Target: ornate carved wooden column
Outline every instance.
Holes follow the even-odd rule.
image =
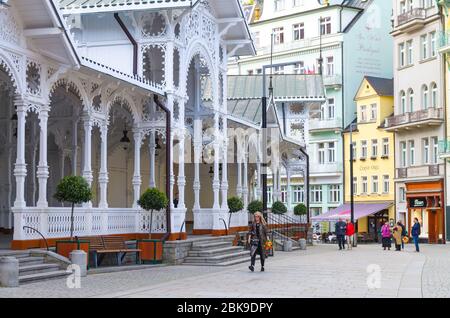
[[[16,179],[16,199],[14,205],[16,207],[26,207],[25,194],[25,180],[27,173],[25,158],[25,129],[27,110],[26,105],[24,100],[17,96],[14,101],[15,106],[17,110],[17,115],[18,119],[17,124],[17,153],[15,167],[14,171],[14,175]]]
[[[48,154],[47,145],[47,131],[48,123],[49,111],[48,107],[42,107],[38,115],[40,128],[39,153],[39,162],[38,166],[37,175],[39,186],[39,195],[37,203],[37,207],[42,208],[48,207],[47,194],[47,183],[49,175],[49,169],[47,159],[47,152]]]
[[[101,153],[100,168],[98,180],[100,188],[99,208],[103,208],[104,209],[108,208],[107,195],[107,190],[109,178],[107,166],[107,161],[108,151],[107,147],[108,143],[107,134],[108,136],[108,127],[106,123],[103,123],[100,129],[101,145]]]
[[[149,159],[150,163],[149,182],[149,186],[150,188],[154,188],[156,187],[155,176],[155,164],[156,150],[156,146],[155,137],[156,133],[155,131],[151,131],[149,138]]]
[[[134,173],[132,182],[133,186],[133,208],[138,208],[138,202],[140,195],[140,191],[142,182],[141,175],[141,153],[142,133],[137,129],[133,130],[134,142]]]

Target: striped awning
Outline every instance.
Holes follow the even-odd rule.
[[[394,203],[390,202],[385,202],[381,203],[354,203],[354,216],[355,220],[374,214],[389,208]],[[351,214],[350,205],[348,202],[324,214],[312,217],[311,220],[316,222],[327,221],[337,221],[340,219],[350,219]]]

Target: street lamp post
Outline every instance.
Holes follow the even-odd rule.
[[[355,225],[354,214],[354,186],[353,167],[354,157],[353,142],[352,138],[353,128],[354,123],[350,123],[350,140],[349,144],[350,150],[350,181],[350,203],[351,219],[351,223]],[[357,245],[357,234],[355,229],[353,242],[353,246],[356,247]],[[356,225],[355,228],[356,229]]]

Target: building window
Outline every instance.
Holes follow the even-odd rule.
[[[304,24],[304,23],[293,24],[293,39],[294,41],[303,40],[305,35]]]
[[[319,19],[320,23],[320,34],[322,35],[331,34],[331,17],[327,17]]]
[[[335,99],[333,98],[329,98],[328,101],[328,119],[334,119],[335,117]]]
[[[334,74],[334,57],[327,57],[326,60],[326,75],[329,76],[333,76]]]
[[[372,176],[372,193],[377,193],[379,192],[378,185],[378,176]]]
[[[284,66],[274,66],[274,74],[279,75],[284,74]]]
[[[429,140],[428,138],[424,138],[422,139],[423,151],[423,164],[429,164]]]
[[[422,35],[420,39],[421,43],[421,59],[423,60],[428,58],[428,42],[427,35]]]
[[[275,28],[273,29],[274,37],[274,44],[276,45],[285,43],[284,42],[284,28],[282,27],[278,27],[280,28]]]
[[[267,187],[267,193],[268,203],[271,204],[272,204],[273,201],[272,192],[273,194],[272,187]]]
[[[261,75],[262,74],[262,70],[263,69],[259,68],[257,69],[256,70],[256,74]]]
[[[377,104],[372,104],[371,107],[371,120],[376,120],[377,118]]]
[[[367,141],[361,141],[361,159],[366,159],[367,157]]]
[[[409,162],[411,166],[414,165],[415,165],[415,144],[414,140],[411,140],[407,143],[409,143]]]
[[[253,36],[255,47],[259,48],[260,46],[260,32],[255,32],[254,31]]]
[[[403,114],[406,113],[406,95],[404,91],[401,91],[400,94],[401,113]]]
[[[406,142],[400,142],[401,156],[401,167],[406,167],[407,165],[407,155]]]
[[[401,203],[405,203],[406,201],[406,192],[404,187],[400,187],[399,190],[399,202]]]
[[[363,122],[367,121],[367,107],[366,105],[362,105],[361,108],[361,122]]]
[[[274,10],[277,11],[283,10],[285,7],[285,0],[274,0]]]
[[[431,107],[436,108],[438,105],[438,91],[436,83],[432,83],[431,86]]]
[[[428,107],[429,91],[427,86],[425,85],[423,85],[422,90],[422,109],[427,109]]]
[[[357,177],[354,177],[353,180],[353,194],[356,195],[357,195],[357,187],[358,183],[357,181]]]
[[[340,185],[330,185],[329,188],[329,203],[339,203],[340,201],[340,193],[341,193],[340,189]]]
[[[367,176],[362,176],[362,194],[367,194],[368,192],[368,187]]]
[[[315,185],[311,186],[311,202],[314,203],[321,203],[322,201],[322,186],[320,185]]]
[[[304,186],[294,186],[293,189],[293,197],[292,199],[294,204],[303,203],[304,201]]]
[[[431,55],[432,57],[436,57],[437,53],[436,38],[436,32],[431,32],[430,35],[431,51]]]
[[[432,163],[434,164],[437,164],[438,162],[438,139],[437,137],[433,137],[431,138],[433,147],[432,159]]]
[[[318,154],[319,164],[325,164],[325,144],[323,143],[319,143],[318,146]]]
[[[331,163],[335,163],[336,159],[336,155],[335,142],[332,142],[328,143],[328,162]]]
[[[377,139],[373,139],[372,142],[372,154],[371,156],[372,158],[376,158],[378,155],[378,141]]]
[[[356,142],[352,142],[352,149],[353,159],[356,159],[357,157],[357,146]]]
[[[293,6],[295,7],[302,6],[303,4],[303,0],[293,0]]]
[[[406,64],[406,58],[405,47],[405,43],[401,43],[400,45],[399,43],[399,65],[400,67],[404,67]]]
[[[294,74],[304,74],[305,72],[304,62],[302,61],[299,62],[294,64],[294,70],[293,68]]]
[[[407,65],[413,65],[413,44],[412,40],[406,42],[406,47],[407,61]]]
[[[390,184],[389,175],[384,175],[383,178],[383,193],[387,194],[388,193],[390,192]]]
[[[285,203],[286,205],[287,201],[287,187],[285,186],[281,186],[281,202]]]
[[[413,112],[414,110],[414,91],[411,89],[408,90],[409,102],[409,112]]]
[[[382,156],[384,157],[388,157],[389,155],[389,138],[383,138],[383,151]]]

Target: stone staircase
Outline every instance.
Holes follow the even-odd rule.
[[[19,285],[52,279],[66,277],[68,274],[65,269],[64,264],[57,260],[53,261],[49,255],[52,252],[22,251],[9,251],[7,252],[0,252],[0,257],[4,256],[15,257],[19,262]]]
[[[192,247],[182,265],[211,266],[229,266],[242,263],[249,262],[250,258],[249,251],[244,249],[242,246],[233,246],[233,242],[235,237],[233,234],[229,236],[200,238],[193,242]]]

